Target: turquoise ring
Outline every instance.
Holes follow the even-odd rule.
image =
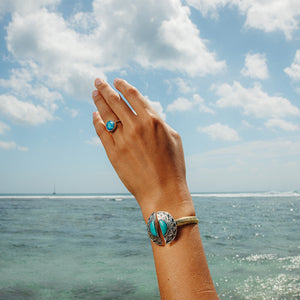
[[[117,121],[109,120],[106,124],[106,128],[108,132],[113,132],[115,131],[117,127],[117,123],[121,122],[118,120]]]

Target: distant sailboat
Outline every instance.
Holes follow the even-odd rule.
[[[54,183],[54,186],[53,195],[56,195],[56,187]]]

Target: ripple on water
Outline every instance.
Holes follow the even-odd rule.
[[[36,294],[30,289],[23,287],[10,287],[8,288],[4,288],[0,289],[0,300],[33,300],[38,299]]]
[[[239,286],[236,290],[237,294],[244,295],[246,299],[299,299],[296,297],[300,297],[300,282],[293,276],[285,274],[280,274],[272,277],[251,276],[245,280],[243,284]]]

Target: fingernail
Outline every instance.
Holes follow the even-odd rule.
[[[115,84],[119,81],[121,80],[119,78],[115,78],[114,80],[114,84]]]
[[[97,97],[98,95],[98,91],[96,90],[95,89],[92,93],[93,98],[94,97]]]
[[[102,82],[102,80],[98,78],[95,80],[95,84],[98,85],[100,85]]]
[[[95,120],[98,116],[98,112],[93,112],[93,120]]]

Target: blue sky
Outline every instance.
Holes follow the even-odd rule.
[[[160,0],[102,0],[86,1],[38,0],[34,1],[2,0],[0,5],[0,193],[51,193],[55,184],[58,193],[93,193],[126,191],[115,174],[95,133],[92,123],[93,104],[91,98],[94,79],[99,76],[111,83],[115,77],[121,77],[133,84],[150,100],[161,115],[182,137],[186,158],[188,182],[191,192],[251,191],[300,191],[300,0]]]

